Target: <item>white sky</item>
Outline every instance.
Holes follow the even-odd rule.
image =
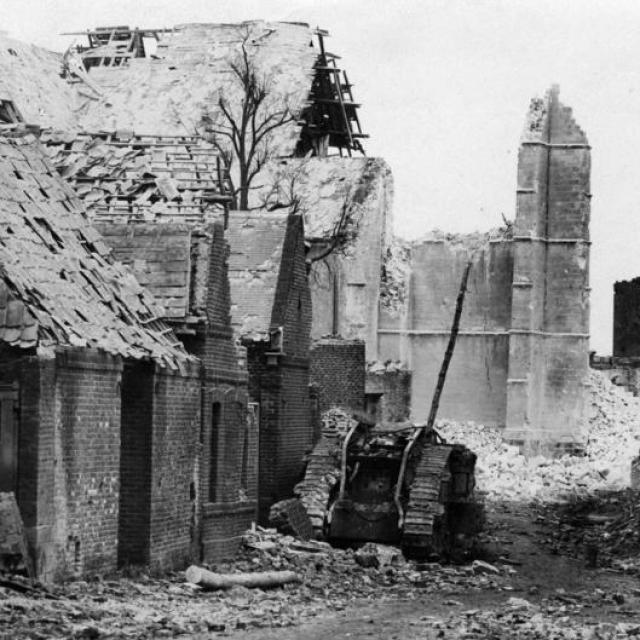
[[[62,51],[70,41],[58,33],[114,24],[154,28],[185,22],[230,22],[247,19],[300,20],[330,30],[328,49],[340,55],[354,87],[354,98],[363,104],[360,123],[371,136],[365,147],[369,155],[384,156],[395,175],[395,224],[397,233],[411,238],[435,227],[453,231],[483,230],[501,224],[501,213],[514,217],[517,148],[529,101],[556,81],[561,86],[561,101],[570,106],[592,145],[592,348],[603,354],[611,352],[613,281],[640,275],[640,225],[636,221],[640,175],[640,3],[635,0],[599,1],[585,0],[223,0],[0,0],[1,27],[18,39]]]

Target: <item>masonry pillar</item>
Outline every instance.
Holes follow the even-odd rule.
[[[586,137],[572,118],[571,111],[558,101],[558,89],[555,85],[544,98],[532,100],[519,153],[516,221],[514,227],[514,270],[512,286],[513,299],[510,335],[506,438],[524,445],[529,451],[566,445],[572,446],[580,441],[579,426],[583,411],[583,379],[588,367],[589,309],[588,267],[589,261],[590,169],[590,149]]]

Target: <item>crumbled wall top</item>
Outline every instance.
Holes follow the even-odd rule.
[[[68,85],[60,76],[62,61],[62,56],[39,47],[23,43],[0,34],[0,100],[12,100],[28,124],[65,129],[75,128],[75,116],[73,112],[77,91]]]
[[[387,248],[383,260],[380,290],[380,307],[392,316],[397,316],[407,312],[409,289],[409,283],[412,272],[412,252],[423,245],[432,244],[443,244],[449,251],[465,254],[469,258],[488,248],[492,242],[509,242],[512,237],[512,223],[508,222],[505,227],[495,228],[485,232],[475,232],[464,234],[447,233],[438,229],[430,231],[419,238],[411,241],[395,237]]]
[[[525,144],[539,142],[557,144],[588,144],[586,135],[573,119],[572,109],[563,105],[559,100],[559,85],[553,85],[545,94],[544,98],[532,98],[526,119],[524,130],[520,141]]]
[[[232,104],[237,102],[238,85],[230,71],[229,62],[240,54],[243,39],[248,33],[247,48],[257,70],[269,80],[269,100],[288,105],[294,112],[306,105],[318,51],[313,45],[313,33],[307,25],[276,22],[253,21],[239,24],[190,24],[177,26],[173,33],[163,34],[156,53],[157,59],[142,58],[132,59],[128,65],[117,67],[94,67],[90,69],[89,77],[100,86],[103,95],[87,101],[78,113],[81,128],[88,131],[128,129],[140,134],[193,135],[206,109],[215,109],[218,95],[224,93]],[[273,141],[275,155],[292,155],[299,136],[299,125],[294,121],[277,129]]]
[[[99,234],[90,226],[80,202],[49,162],[41,146],[32,135],[17,134],[13,137],[0,137],[0,226],[0,269],[3,280],[0,290],[0,340],[19,347],[86,346],[134,358],[151,357],[162,364],[173,367],[189,358],[165,324],[159,320],[152,299],[129,272],[113,261]]]
[[[328,239],[333,235],[346,205],[352,225],[357,227],[362,215],[369,211],[383,198],[391,199],[393,194],[393,181],[390,166],[381,158],[343,158],[339,157],[315,158],[289,159],[271,165],[256,181],[265,185],[252,194],[255,203],[265,204],[268,208],[276,204],[290,202],[295,198],[299,203],[299,213],[303,214],[306,237],[312,239]],[[382,227],[390,240],[392,220],[390,202],[384,208],[386,218]]]
[[[227,238],[230,246],[229,271],[232,325],[236,334],[243,339],[258,340],[268,340],[274,302],[280,271],[283,249],[288,226],[288,215],[283,213],[252,212],[230,211]]]

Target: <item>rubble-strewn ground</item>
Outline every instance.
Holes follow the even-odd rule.
[[[21,594],[18,585],[0,586],[0,638],[241,638],[268,640],[347,638],[386,638],[398,640],[445,638],[577,640],[640,637],[640,498],[628,490],[629,461],[637,452],[640,433],[640,402],[593,373],[588,386],[592,411],[586,433],[588,440],[585,457],[525,460],[512,448],[503,445],[492,431],[478,426],[441,423],[441,430],[449,437],[461,437],[479,453],[478,484],[488,495],[488,526],[482,541],[484,563],[459,567],[408,563],[381,550],[373,555],[383,566],[367,567],[366,554],[332,549],[322,543],[304,543],[263,530],[248,536],[242,558],[232,565],[214,567],[219,570],[295,569],[304,582],[272,590],[236,588],[227,592],[207,592],[184,582],[183,573],[161,579],[117,577],[62,585]],[[596,560],[598,568],[586,566]]]

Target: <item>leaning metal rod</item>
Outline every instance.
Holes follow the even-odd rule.
[[[427,422],[426,427],[427,433],[433,428],[438,410],[440,399],[448,369],[453,353],[459,329],[460,321],[468,279],[473,260],[473,256],[468,262],[465,268],[462,278],[459,291],[456,302],[456,306],[448,344],[445,353],[439,374],[431,405],[430,413]]]

